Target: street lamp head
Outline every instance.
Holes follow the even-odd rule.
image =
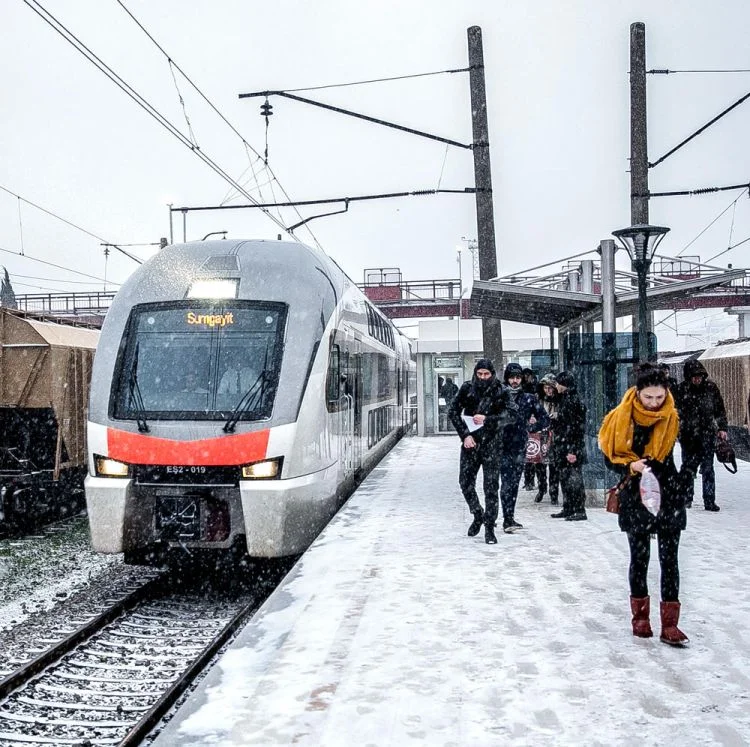
[[[638,224],[629,227],[613,231],[612,233],[627,251],[632,261],[649,263],[653,257],[657,247],[670,228],[666,227],[643,224]]]

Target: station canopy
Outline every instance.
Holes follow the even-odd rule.
[[[557,287],[526,278],[521,282],[508,282],[509,278],[500,278],[496,280],[474,280],[470,298],[470,314],[475,317],[492,318],[558,328],[571,323],[592,322],[602,320],[602,298],[600,294],[561,289],[562,283],[557,282]],[[725,286],[746,277],[747,270],[737,268],[682,280],[656,278],[647,290],[647,305],[650,310],[669,309],[678,301],[720,286]],[[624,289],[616,283],[615,304],[615,317],[637,314],[638,304],[638,293],[636,289]],[[746,295],[737,294],[738,305],[744,305]],[[743,287],[743,293],[747,293],[747,289]]]

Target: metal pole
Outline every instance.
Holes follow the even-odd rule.
[[[168,203],[169,213],[169,227],[170,245],[174,243],[173,224],[173,215],[172,211],[173,203]]]
[[[461,251],[459,247],[457,251],[457,256],[459,275],[459,293],[458,304],[457,327],[457,352],[460,353],[460,333],[462,294],[462,272]]]
[[[630,28],[630,50],[631,130],[631,225],[649,224],[647,120],[646,72],[645,27],[643,22],[634,22]]]
[[[479,274],[480,280],[489,280],[498,276],[495,235],[489,140],[483,54],[482,33],[480,26],[472,26],[467,29],[468,43],[468,58],[470,70],[470,94],[472,113],[473,151],[475,176]],[[501,319],[483,319],[484,353],[495,361],[496,366],[503,366]]]
[[[637,22],[630,25],[630,37],[631,149],[630,167],[631,175],[631,225],[649,224],[647,118],[645,23]],[[650,330],[651,315],[640,316],[642,310],[639,303],[639,317],[633,317],[633,328]],[[639,275],[639,295],[641,280]]]
[[[601,254],[601,281],[602,303],[602,333],[616,333],[615,301],[615,286],[614,282],[615,270],[615,242],[611,239],[607,239],[600,242],[599,250]]]
[[[186,219],[187,211],[183,210],[183,243],[186,243],[187,239],[186,238]]]
[[[647,275],[650,262],[647,260],[640,260],[634,263],[638,278],[639,314],[639,320],[646,320],[648,317],[647,304]],[[641,321],[638,330],[638,358],[639,362],[644,362],[648,360],[648,329],[646,324]]]

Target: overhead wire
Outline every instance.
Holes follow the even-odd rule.
[[[743,193],[741,193],[725,208],[696,236],[681,250],[675,255],[679,257],[712,226],[730,209],[732,208],[743,195]]]
[[[0,189],[16,198],[19,202],[22,201],[42,212],[91,237],[96,239],[100,242],[106,243],[115,248],[130,259],[142,265],[143,260],[132,254],[122,249],[120,245],[110,242],[100,236],[37,204],[19,195],[1,184]],[[20,253],[24,257],[23,244]]]
[[[219,176],[232,185],[250,201],[255,202],[254,198],[241,187],[236,181],[202,150],[196,147],[185,134],[163,115],[120,76],[102,60],[52,14],[36,0],[24,0],[22,1],[90,62],[163,127],[175,137]],[[275,223],[286,232],[286,226],[265,210],[267,216]]]
[[[287,89],[281,89],[289,92],[296,92],[320,90],[332,88],[364,85],[373,83],[386,82],[437,75],[469,72],[472,68],[463,68],[459,69],[451,69],[422,73],[412,74],[351,82],[334,84],[329,84],[303,88]]]
[[[245,138],[239,131],[213,103],[173,59],[162,46],[134,15],[121,0],[115,0],[119,5],[148,38],[166,58],[169,62],[170,66],[177,70],[207,104],[242,142],[244,147],[252,151],[259,159],[264,160],[261,155]],[[291,201],[288,194],[276,176],[271,167],[266,164],[266,168],[276,181],[287,200]],[[232,186],[241,194],[252,201],[248,193],[235,182]],[[311,229],[306,226],[309,234],[317,246],[322,250],[321,246]],[[274,222],[286,231],[285,225],[273,217]],[[298,217],[303,218],[299,212],[295,210]],[[267,215],[271,216],[269,211]]]
[[[0,252],[11,254],[15,256],[20,256],[49,266],[69,272],[75,275],[78,275],[96,280],[100,282],[104,282],[104,279],[100,277],[92,275],[66,267],[32,256],[28,254],[24,254],[0,247]]]

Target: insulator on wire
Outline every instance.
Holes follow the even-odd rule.
[[[261,112],[261,116],[269,117],[273,115],[272,106],[267,99],[260,107]]]

